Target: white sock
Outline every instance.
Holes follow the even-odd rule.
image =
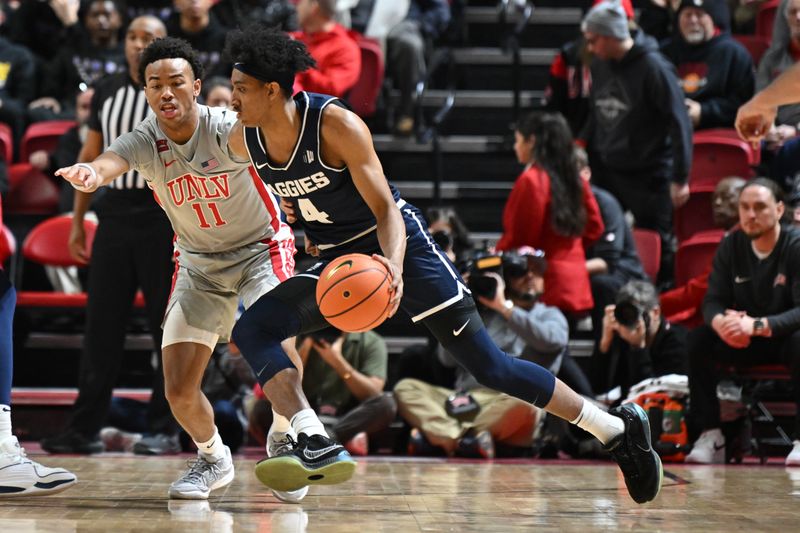
[[[269,433],[277,432],[281,433],[285,433],[289,432],[292,428],[290,421],[285,417],[279,414],[273,409],[272,411],[273,419],[272,424],[269,430]]]
[[[0,442],[12,436],[11,415],[11,409],[9,405],[0,404]]]
[[[224,445],[215,425],[214,429],[214,433],[208,441],[200,442],[195,441],[196,446],[202,455],[210,462],[215,462],[221,459],[225,456],[225,450]]]
[[[590,401],[584,400],[583,406],[580,413],[576,419],[569,422],[592,434],[597,438],[605,445],[616,436],[624,432],[625,427],[622,419],[601,410]]]
[[[309,436],[314,435],[321,435],[327,437],[329,437],[322,423],[317,416],[313,409],[307,408],[296,413],[291,419],[291,425],[294,429],[297,435],[304,433]]]

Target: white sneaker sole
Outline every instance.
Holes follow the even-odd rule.
[[[272,494],[279,500],[285,503],[291,503],[295,504],[298,503],[304,499],[308,493],[309,487],[305,486],[297,490],[291,491],[284,491],[272,490]]]
[[[0,499],[24,497],[38,497],[51,495],[60,493],[75,485],[77,482],[77,478],[72,479],[64,482],[50,488],[38,488],[34,486],[20,492],[6,493],[0,493]]]

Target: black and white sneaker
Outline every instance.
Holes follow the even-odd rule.
[[[12,436],[0,442],[0,499],[9,497],[30,496],[41,496],[58,493],[72,486],[78,481],[73,473],[61,468],[49,468],[29,459],[26,455],[24,449],[20,447],[16,437]]]
[[[356,463],[344,447],[326,436],[299,433],[296,447],[286,453],[264,459],[255,466],[255,474],[263,484],[274,490],[281,491],[295,491],[310,484],[337,484],[348,480],[354,474]]]
[[[293,453],[296,443],[293,430],[289,432],[280,432],[270,431],[268,436],[266,449],[268,457],[275,457],[281,455]],[[308,494],[308,487],[304,486],[299,489],[291,491],[281,491],[272,489],[273,495],[278,499],[287,503],[299,503]]]
[[[644,410],[638,405],[634,403],[626,403],[609,411],[609,414],[620,417],[624,421],[625,431],[610,441],[604,448],[618,464],[623,473],[628,491],[633,500],[641,504],[653,500],[659,493],[663,477],[663,471],[661,459],[651,445],[651,437],[649,420]]]

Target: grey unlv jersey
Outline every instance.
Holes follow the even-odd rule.
[[[222,108],[211,108],[199,104],[199,125],[190,140],[182,145],[174,143],[162,132],[154,114],[141,122],[132,132],[121,135],[107,148],[127,160],[130,166],[142,174],[168,216],[176,233],[178,246],[187,251],[203,253],[215,253],[229,251],[256,242],[270,239],[281,240],[291,237],[291,229],[279,219],[277,202],[252,168],[248,159],[239,159],[229,152],[227,144],[232,127],[236,121],[235,113]]]

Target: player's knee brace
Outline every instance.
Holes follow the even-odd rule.
[[[234,327],[232,334],[232,339],[250,365],[257,379],[262,386],[277,373],[288,368],[295,368],[295,366],[283,350],[280,343],[284,340],[295,335],[300,326],[300,320],[296,312],[287,308],[285,303],[268,296],[264,296],[246,311],[242,315]]]
[[[499,348],[490,337],[474,304],[470,298],[465,300],[435,314],[424,322],[445,349],[453,355],[483,386],[509,394],[529,402],[539,407],[544,407],[551,399],[555,386],[555,377],[546,369],[534,363],[510,356]]]

